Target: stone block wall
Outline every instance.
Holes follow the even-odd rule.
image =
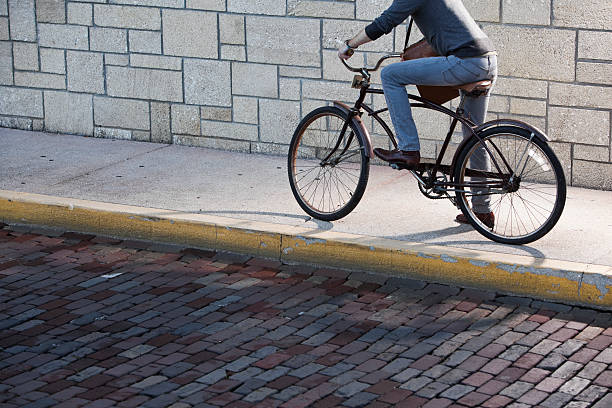
[[[0,126],[103,137],[192,145],[247,152],[284,154],[298,120],[311,110],[334,99],[353,102],[358,92],[349,87],[353,75],[344,69],[335,55],[336,41],[353,35],[389,6],[389,0],[0,0]],[[491,101],[489,118],[515,118],[529,122],[546,131],[564,165],[570,185],[612,190],[611,128],[612,124],[612,1],[606,0],[463,0],[469,10],[498,46],[500,76]],[[436,113],[416,111],[424,155],[434,156],[443,138],[448,120]],[[406,28],[402,27],[359,50],[352,62],[375,62],[382,53],[401,50]],[[379,127],[369,121],[376,145],[388,145]],[[366,101],[379,108],[385,104],[383,98],[374,95]]]

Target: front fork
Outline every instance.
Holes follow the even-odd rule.
[[[360,86],[360,95],[354,107],[348,110],[346,119],[344,123],[335,146],[325,158],[321,160],[320,165],[323,166],[336,163],[329,163],[330,159],[338,149],[345,138],[345,135],[354,116],[361,116],[361,107],[366,96],[369,83],[366,79],[364,82],[359,84]],[[347,149],[351,145],[353,137],[356,137],[352,129],[341,153],[340,151],[339,157],[345,154]]]

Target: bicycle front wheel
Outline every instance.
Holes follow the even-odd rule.
[[[454,178],[457,185],[457,204],[477,231],[492,240],[507,244],[525,244],[539,239],[551,230],[557,222],[564,208],[566,197],[566,182],[560,162],[548,144],[524,128],[500,126],[488,129],[479,135],[491,153],[487,153],[477,138],[473,137],[458,154],[454,172]],[[485,224],[475,213],[493,211],[494,217],[493,226]],[[501,169],[501,174],[492,163],[494,159]]]
[[[359,128],[352,123],[348,124],[343,135],[342,131],[347,119],[347,113],[336,107],[321,107],[308,114],[300,123],[295,131],[289,148],[288,161],[288,175],[293,194],[301,208],[313,218],[328,221],[340,219],[352,211],[361,199],[365,190],[369,174],[369,159],[365,151],[363,136]]]

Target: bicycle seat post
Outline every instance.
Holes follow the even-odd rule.
[[[456,110],[456,113],[461,116],[463,116],[465,113],[464,107],[466,94],[465,93],[463,90],[460,90],[460,102]]]

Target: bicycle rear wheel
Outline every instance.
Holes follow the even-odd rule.
[[[482,161],[482,157],[492,158],[484,150],[476,137],[472,137],[459,153],[454,170],[454,180],[459,185],[468,185],[463,188],[459,187],[456,195],[457,204],[477,231],[492,240],[507,244],[525,244],[539,239],[552,229],[560,217],[564,207],[566,198],[566,182],[560,162],[546,142],[532,135],[528,130],[516,127],[501,126],[488,129],[479,134],[500,167],[503,175],[499,175],[495,166],[491,171]],[[488,207],[494,214],[495,220],[492,228],[488,227],[476,216],[474,208],[477,200],[480,207],[488,200]],[[485,175],[482,171],[489,170],[488,177],[475,177]],[[481,186],[474,185],[481,182]]]
[[[360,131],[353,123],[349,123],[344,136],[340,135],[347,118],[346,113],[337,107],[321,107],[308,114],[300,123],[295,131],[289,148],[288,161],[288,173],[290,185],[294,196],[303,210],[314,218],[327,221],[337,220],[349,214],[355,207],[362,197],[366,187],[369,174],[369,158],[365,152],[363,136]]]

